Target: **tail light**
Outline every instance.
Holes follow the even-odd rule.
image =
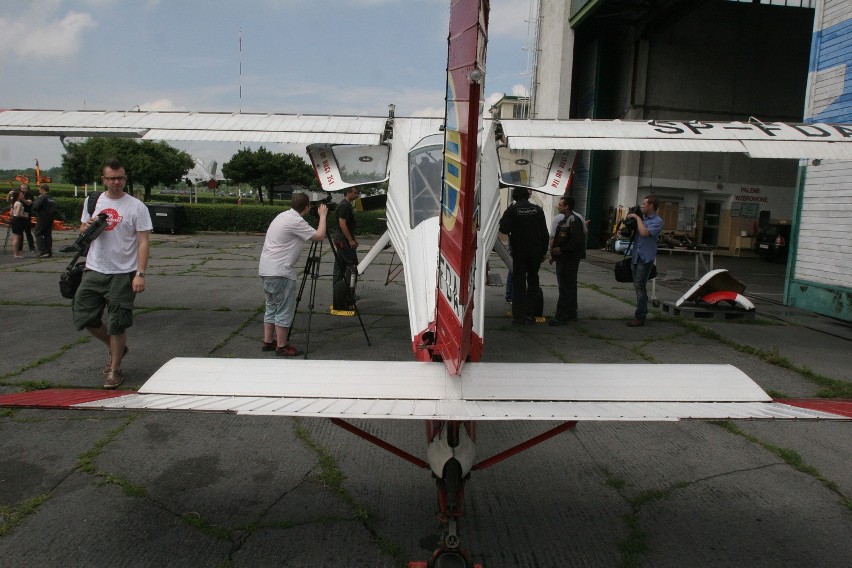
[[[775,241],[775,245],[779,247],[783,246],[787,243],[786,242],[783,236],[779,234],[776,238]]]

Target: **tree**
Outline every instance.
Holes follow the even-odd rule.
[[[195,165],[192,157],[185,152],[172,147],[165,142],[137,141],[131,139],[115,138],[93,138],[82,142],[73,142],[67,143],[62,165],[65,177],[71,183],[81,185],[99,179],[102,173],[103,164],[108,158],[115,157],[124,164],[128,175],[127,192],[133,194],[134,184],[140,184],[144,189],[144,200],[149,200],[151,189],[159,183],[169,184],[181,179]]]
[[[66,151],[62,158],[62,166],[65,177],[70,183],[81,185],[100,180],[104,161],[111,157],[119,158],[123,162],[127,162],[127,156],[135,151],[135,142],[129,139],[113,138],[93,138],[80,142],[69,142],[65,144]]]
[[[159,184],[173,184],[182,179],[194,166],[194,160],[188,153],[174,148],[163,141],[155,142],[144,140],[137,144],[137,152],[131,155],[131,159],[126,165],[126,169],[133,174],[131,179],[144,187],[144,201],[150,200],[151,189]]]
[[[312,167],[295,154],[277,154],[269,151],[261,146],[258,150],[244,149],[240,150],[227,162],[223,166],[223,175],[234,183],[246,183],[256,191],[260,202],[264,202],[262,188],[266,186],[269,203],[273,204],[273,189],[275,185],[284,183],[304,185],[308,187],[315,184],[315,178]]]

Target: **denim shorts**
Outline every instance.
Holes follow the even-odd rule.
[[[104,274],[87,269],[83,274],[83,278],[72,303],[73,322],[77,330],[81,330],[87,327],[99,327],[102,322],[103,312],[107,310],[107,335],[122,335],[133,323],[133,314],[135,294],[132,289],[132,279],[136,272],[119,274]]]
[[[266,299],[264,323],[271,323],[280,327],[289,328],[293,322],[296,305],[295,299],[296,281],[288,278],[277,276],[261,276]]]

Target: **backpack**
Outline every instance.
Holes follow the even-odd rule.
[[[86,201],[87,205],[87,210],[90,216],[93,216],[99,199],[103,192],[95,191],[90,194]]]

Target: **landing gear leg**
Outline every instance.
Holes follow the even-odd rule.
[[[481,564],[474,564],[468,552],[461,547],[460,534],[460,522],[464,514],[464,486],[468,479],[474,451],[472,423],[448,422],[432,423],[429,430],[430,448],[430,463],[438,491],[438,519],[440,523],[440,539],[437,547],[428,562],[410,562],[408,568],[482,568]]]

